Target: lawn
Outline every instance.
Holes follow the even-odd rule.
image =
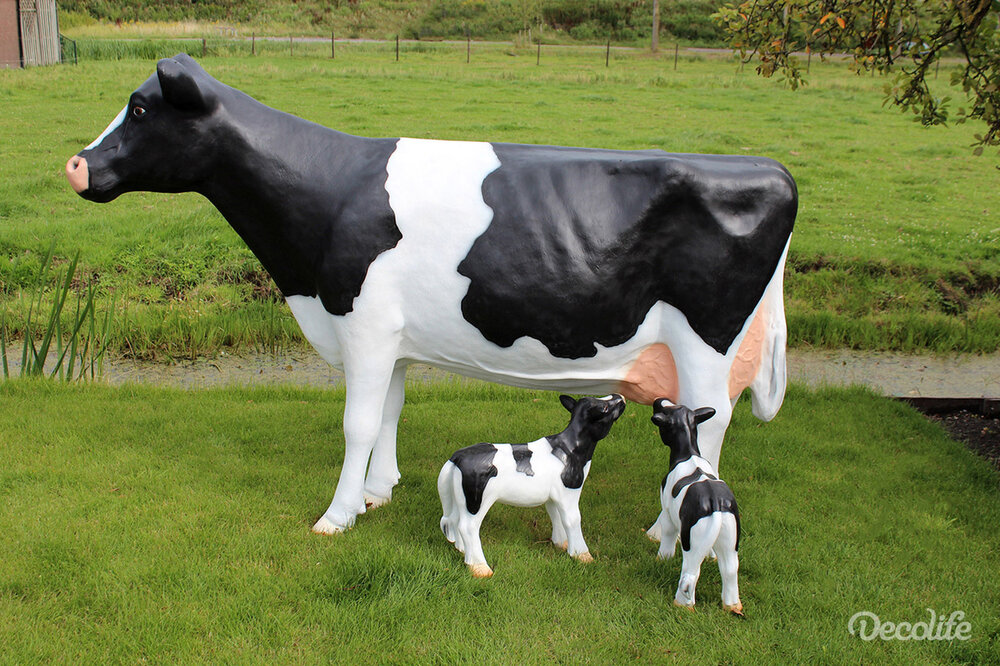
[[[549,526],[544,509],[493,508],[483,527],[484,549],[497,574],[488,581],[473,580],[438,529],[437,471],[453,450],[481,440],[526,441],[561,429],[566,418],[554,395],[485,385],[411,385],[398,440],[403,478],[390,505],[360,517],[355,530],[337,537],[314,536],[308,527],[327,506],[342,458],[342,392],[279,388],[196,391],[21,381],[0,384],[0,630],[8,663],[261,663],[565,662],[776,663],[988,663],[1000,660],[997,575],[998,473],[913,410],[861,390],[809,391],[793,386],[776,421],[762,426],[740,403],[723,450],[721,472],[736,492],[743,518],[740,582],[746,620],[721,611],[718,569],[705,563],[694,613],[671,606],[680,561],[658,562],[643,530],[655,519],[666,456],[646,407],[631,405],[596,453],[582,501],[584,532],[597,561],[582,566],[548,544]],[[891,622],[926,622],[929,607],[939,615],[962,610],[971,626],[970,641],[863,641],[846,630],[850,616],[864,610]]]
[[[540,66],[533,48],[474,44],[469,65],[462,46],[443,44],[405,44],[398,63],[389,44],[342,44],[334,61],[323,43],[297,45],[294,58],[280,53],[287,43],[257,44],[264,55],[246,56],[246,43],[219,43],[202,62],[211,74],[270,105],[347,132],[367,136],[404,136],[626,148],[658,147],[677,152],[741,153],[771,156],[785,163],[799,182],[800,206],[786,283],[791,345],[914,351],[994,351],[1000,338],[1000,202],[994,156],[971,156],[972,126],[926,129],[882,105],[882,78],[852,75],[844,64],[812,62],[809,86],[794,92],[724,58],[685,54],[675,72],[671,53],[656,58],[631,50],[614,50],[607,68],[602,49],[543,47]],[[126,101],[130,92],[154,71],[155,58],[191,43],[109,43],[125,60],[88,61],[78,65],[0,72],[0,125],[5,157],[0,168],[0,300],[16,330],[28,307],[21,290],[32,282],[39,260],[55,238],[60,257],[80,251],[85,274],[118,303],[110,342],[117,350],[138,356],[213,354],[223,347],[271,348],[302,344],[297,328],[266,274],[214,208],[198,195],[128,194],[107,205],[90,204],[73,194],[62,175],[64,161],[95,138]],[[939,75],[942,88],[950,73],[946,64]]]

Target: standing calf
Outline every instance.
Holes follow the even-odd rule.
[[[739,615],[743,615],[738,588],[738,551],[740,531],[739,513],[735,497],[727,484],[717,478],[714,468],[700,453],[697,441],[697,425],[711,418],[716,411],[709,407],[691,410],[684,406],[673,406],[669,400],[662,398],[654,402],[653,423],[658,426],[663,443],[670,448],[669,470],[661,489],[661,514],[651,533],[658,529],[661,539],[658,557],[667,560],[674,554],[677,537],[681,540],[683,559],[681,574],[674,604],[691,609],[695,604],[695,590],[703,560],[713,550],[717,557],[722,579],[722,602],[725,609]]]
[[[571,414],[569,425],[562,432],[524,444],[500,444],[480,443],[455,452],[439,473],[438,486],[443,512],[440,526],[446,538],[465,554],[465,562],[475,577],[489,577],[493,573],[483,553],[479,530],[486,513],[495,502],[522,507],[532,507],[544,504],[552,522],[552,541],[581,562],[591,562],[592,558],[582,535],[579,502],[582,486],[589,472],[592,456],[597,442],[605,437],[624,410],[625,399],[616,394],[601,398],[586,397],[576,400],[563,394],[559,400]]]

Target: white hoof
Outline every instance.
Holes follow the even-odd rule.
[[[657,543],[661,541],[661,534],[659,522],[655,522],[645,533],[650,540]]]
[[[353,526],[353,519],[346,524],[338,524],[324,515],[316,522],[312,528],[312,532],[319,534],[337,534],[345,532]]]
[[[371,509],[378,508],[387,504],[391,501],[391,493],[385,497],[370,493],[366,491],[363,496],[366,508]]]
[[[493,570],[485,563],[476,563],[467,565],[473,577],[478,578],[490,578],[493,574]]]

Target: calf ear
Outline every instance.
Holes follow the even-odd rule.
[[[716,414],[716,409],[709,407],[704,407],[694,410],[695,421],[697,425],[711,418]]]
[[[193,74],[193,70],[177,59],[161,59],[157,65],[157,75],[164,99],[169,104],[183,111],[207,111],[210,107],[208,96],[200,87]]]
[[[560,395],[560,402],[566,409],[572,413],[578,401],[567,395]]]
[[[658,426],[662,426],[666,424],[666,419],[665,415],[661,412],[655,412],[651,418],[652,423]]]

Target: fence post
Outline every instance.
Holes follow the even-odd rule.
[[[395,59],[397,63],[399,60],[399,35],[397,34],[395,38]]]
[[[676,71],[678,67],[679,44],[675,43],[675,48],[674,67],[674,71]]]
[[[290,56],[294,56],[293,49],[293,38],[290,34],[289,38]]]
[[[471,38],[472,37],[467,34],[467,64],[470,63],[471,59]]]
[[[541,42],[540,37],[537,43],[536,63],[536,66],[540,64],[540,52]]]
[[[610,37],[607,42],[606,57],[606,67],[609,67],[610,47]]]
[[[206,57],[207,46],[206,42],[206,38],[202,37],[202,58]]]
[[[252,50],[251,54],[255,56],[255,32],[253,32],[252,35]]]
[[[331,30],[331,59],[335,59],[335,32]]]

